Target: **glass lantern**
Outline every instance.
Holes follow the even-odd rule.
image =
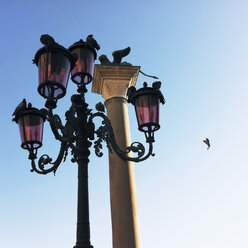
[[[76,64],[71,73],[71,80],[75,83],[80,85],[81,84],[88,84],[92,81],[93,77],[92,75],[94,62],[97,56],[95,49],[86,44],[83,40],[80,40],[68,48],[69,51],[77,55],[78,59],[76,62]]]
[[[160,129],[159,120],[159,111],[160,103],[161,101],[164,105],[164,99],[162,94],[157,86],[156,81],[153,87],[147,87],[147,83],[144,83],[144,87],[136,91],[135,87],[131,86],[128,90],[128,102],[130,102],[134,105],[138,124],[138,128],[140,131],[145,133],[147,141],[154,141],[154,132]]]
[[[26,108],[26,109],[19,111],[16,115],[14,119],[19,126],[20,135],[22,144],[21,145],[22,148],[29,150],[40,148],[42,146],[43,128],[44,122],[46,119],[45,115],[41,111],[36,108],[30,107]]]
[[[56,99],[62,98],[66,93],[66,89],[70,73],[75,64],[75,59],[69,51],[65,48],[56,43],[47,45],[38,50],[33,61],[38,67],[39,83],[38,90],[39,94],[45,98]]]

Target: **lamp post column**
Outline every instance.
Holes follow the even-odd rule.
[[[138,248],[139,246],[137,220],[137,208],[136,193],[134,171],[132,162],[123,161],[114,152],[109,154],[110,193],[112,229],[113,248]],[[105,100],[105,105],[107,109],[107,115],[111,122],[114,132],[116,140],[120,148],[124,150],[131,142],[128,114],[128,108],[126,94],[128,87],[135,85],[140,67],[135,66],[95,65],[94,72],[92,92],[95,93],[101,94]]]
[[[87,127],[87,110],[88,104],[85,103],[84,98],[79,95],[72,95],[72,102],[77,106],[76,108],[77,116],[77,120],[76,124],[77,128],[76,142],[77,148],[74,154],[74,158],[78,165],[78,190],[77,221],[77,225],[76,244],[73,248],[93,248],[90,241],[90,233],[89,210],[88,182],[88,169],[89,157],[90,153],[89,148],[90,143],[88,139],[86,127]]]

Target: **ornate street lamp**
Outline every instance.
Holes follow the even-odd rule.
[[[139,162],[148,158],[152,154],[154,138],[154,132],[160,128],[159,121],[159,102],[164,103],[164,99],[159,89],[161,84],[160,82],[154,82],[152,87],[148,87],[144,82],[144,87],[136,91],[135,87],[130,87],[128,91],[128,101],[132,103],[135,107],[139,128],[139,130],[145,133],[147,143],[149,143],[149,152],[145,155],[145,147],[139,142],[132,143],[125,151],[121,150],[115,140],[114,133],[110,121],[104,114],[104,105],[101,103],[96,104],[97,113],[93,113],[85,101],[86,85],[92,81],[92,70],[94,61],[97,55],[96,52],[100,47],[90,34],[85,41],[81,40],[75,43],[67,49],[56,43],[52,37],[48,35],[41,35],[41,41],[44,46],[35,54],[34,63],[38,66],[39,76],[39,82],[38,91],[40,95],[46,99],[45,108],[40,110],[32,107],[30,103],[27,106],[25,98],[17,107],[14,113],[14,120],[18,123],[22,142],[21,147],[28,150],[32,168],[31,170],[40,174],[55,173],[64,158],[64,161],[68,154],[68,149],[71,148],[72,157],[71,161],[78,163],[78,199],[77,222],[77,240],[74,248],[93,248],[90,242],[89,211],[88,194],[88,165],[91,146],[93,139],[95,152],[98,157],[102,156],[102,141],[105,141],[110,151],[114,150],[120,158],[126,161],[132,161]],[[47,119],[55,138],[61,142],[60,151],[56,160],[54,162],[47,154],[41,155],[36,166],[37,151],[42,145],[43,123]],[[65,114],[67,122],[63,125],[59,116],[53,113],[53,108],[55,110],[57,101],[66,94],[66,89],[70,71],[72,80],[78,87],[78,93],[71,96],[72,105]],[[97,130],[92,119],[99,117],[103,119],[102,124]],[[134,157],[129,156],[130,151],[138,155]]]
[[[138,129],[145,133],[146,138],[147,142],[154,142],[154,132],[160,128],[159,121],[159,109],[160,101],[163,105],[165,102],[164,98],[160,90],[161,85],[161,81],[153,82],[153,87],[147,87],[147,83],[144,81],[144,87],[136,91],[136,88],[133,86],[129,88],[127,94],[129,104],[130,102],[134,105],[139,128]]]

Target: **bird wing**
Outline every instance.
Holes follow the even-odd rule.
[[[207,146],[208,144],[208,150],[210,146],[210,142],[208,138],[207,138],[204,140],[203,141]]]
[[[114,59],[113,63],[120,64],[122,59],[122,58],[126,56],[130,53],[131,49],[132,48],[128,47],[127,48],[120,50],[114,51],[112,54],[112,55]]]

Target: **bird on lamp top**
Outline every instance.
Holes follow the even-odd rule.
[[[18,104],[13,114],[12,115],[12,116],[16,116],[12,119],[12,121],[16,121],[17,114],[18,116],[20,112],[25,110],[27,107],[26,99],[24,98],[22,102]],[[28,107],[31,107],[31,105],[29,102]]]
[[[41,34],[40,41],[41,43],[46,46],[49,45],[57,44],[54,39],[54,38],[47,34],[43,34],[42,36]]]
[[[14,116],[19,112],[22,110],[26,109],[27,107],[26,99],[24,98],[22,102],[20,103],[19,103],[14,112],[12,115],[13,116]]]
[[[160,90],[162,82],[161,84],[161,81],[156,81],[152,84],[152,88],[158,92],[159,97],[162,104],[166,104],[164,103],[166,102],[163,95]]]
[[[161,81],[155,81],[152,85],[153,89],[158,90],[161,88]]]
[[[95,39],[94,39],[92,34],[90,35],[88,35],[86,39],[86,44],[93,48],[95,48],[97,50],[101,49],[100,48],[100,46]]]

